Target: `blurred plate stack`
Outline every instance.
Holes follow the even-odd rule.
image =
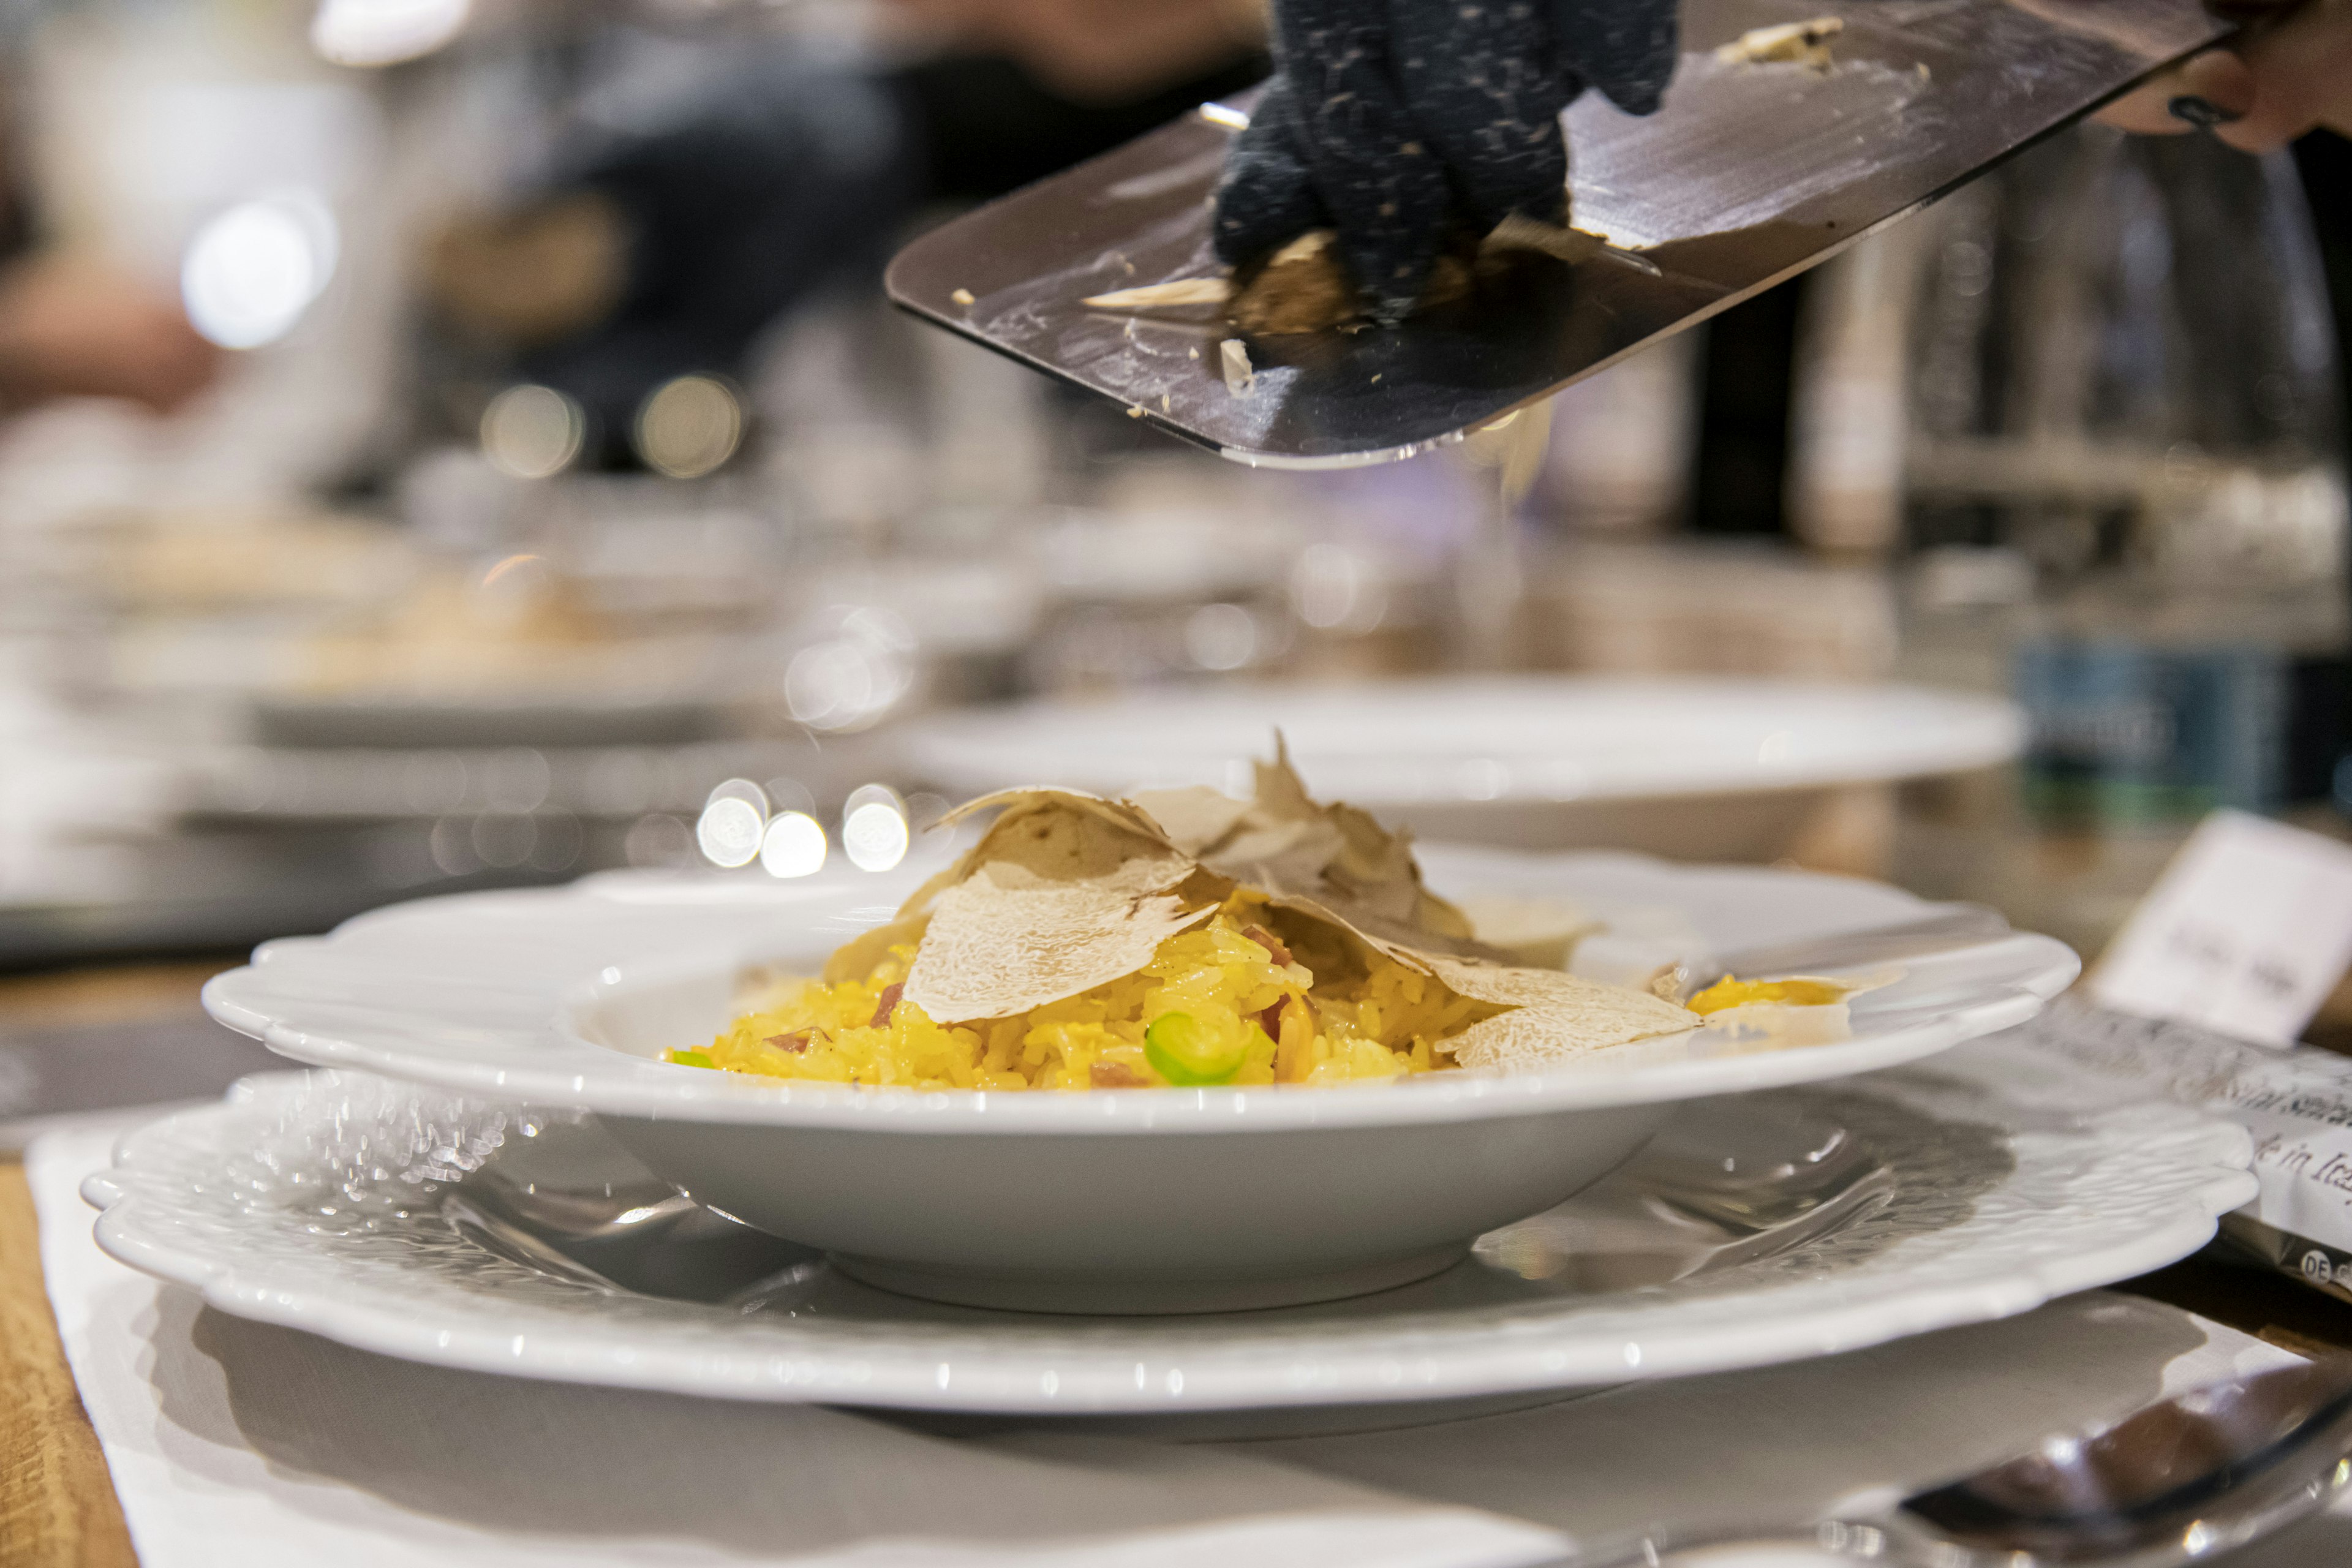
[[[652,490],[578,488],[532,498],[548,513],[499,545],[453,538],[427,508],[410,528],[350,515],[153,511],[90,518],[49,535],[40,552],[39,624],[19,641],[23,689],[44,721],[19,728],[17,793],[37,803],[15,823],[15,854],[0,851],[0,963],[27,963],[111,952],[236,946],[422,892],[555,879],[605,866],[692,864],[695,822],[715,788],[733,779],[811,806],[856,756],[823,756],[786,710],[783,677],[798,644],[778,613],[779,546],[759,516],[707,506],[687,516],[658,513]]]
[[[1047,702],[941,714],[911,723],[900,742],[904,771],[950,795],[1043,781],[1117,795],[1132,788],[1204,784],[1247,795],[1251,759],[1270,754],[1279,733],[1309,787],[1412,827],[1420,837],[1531,847],[1623,848],[1686,860],[1824,859],[1801,852],[1844,792],[1997,766],[2015,757],[2024,738],[2021,716],[2001,700],[1896,686],[1722,679],[1500,676],[1417,679],[1369,688],[1282,684],[1136,694],[1114,702]]]

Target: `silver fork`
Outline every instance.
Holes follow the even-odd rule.
[[[2108,1568],[2168,1568],[2248,1543],[2323,1508],[2352,1483],[2352,1355],[2336,1356],[2211,1384],[2147,1406],[2114,1423],[2046,1438],[2030,1451],[1969,1477],[1910,1496],[1882,1514],[1810,1526],[1678,1536],[1667,1532],[1609,1543],[1569,1560],[1580,1568],[1732,1568],[1750,1561],[1787,1568],[1805,1563],[1874,1563],[1887,1568],[2033,1568],[2089,1564]]]

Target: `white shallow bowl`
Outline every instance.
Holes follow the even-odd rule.
[[[1125,1090],[1080,1094],[919,1093],[784,1083],[663,1064],[659,1050],[706,1040],[728,1017],[732,980],[750,963],[814,970],[847,935],[886,918],[921,870],[880,879],[604,878],[563,889],[425,900],[360,918],[325,938],[274,942],[205,989],[213,1016],[296,1059],[597,1115],[624,1146],[699,1200],[781,1236],[826,1249],[860,1279],[931,1299],[1068,1311],[1201,1311],[1320,1300],[1391,1286],[1446,1268],[1483,1232],[1557,1204],[1633,1154],[1681,1100],[1836,1078],[1907,1062],[2027,1019],[2074,977],[2074,954],[2050,939],[2013,932],[1906,965],[1852,1002],[1853,1037],[1834,1044],[1760,1051],[1710,1029],[1644,1043],[1542,1075],[1458,1075],[1350,1089]],[[1617,928],[1590,956],[1627,966],[1915,919],[1930,908],[1891,889],[1783,870],[1676,868],[1621,856],[1540,856],[1442,848],[1423,856],[1432,884],[1456,895],[1540,893],[1585,904]]]
[[[949,713],[916,721],[898,739],[907,768],[952,793],[975,794],[1044,778],[1111,795],[1139,786],[1207,784],[1246,795],[1251,759],[1266,755],[1276,726],[1318,797],[1346,799],[1428,837],[1537,847],[1619,847],[1692,860],[1766,860],[1780,855],[1830,789],[1986,768],[2015,758],[2025,733],[2020,711],[2000,699],[1906,687],[1763,680],[1537,677],[1443,678],[1361,687],[1272,685],[1121,695],[1117,700],[1043,702]]]

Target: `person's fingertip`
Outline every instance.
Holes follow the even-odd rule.
[[[2109,103],[2091,117],[2095,122],[2134,134],[2168,136],[2188,134],[2192,128],[2167,111],[2165,97],[2136,92]]]

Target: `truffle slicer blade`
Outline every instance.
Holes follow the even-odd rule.
[[[1660,114],[1635,120],[1589,92],[1568,111],[1575,224],[1654,263],[1656,273],[1603,256],[1573,267],[1548,260],[1519,270],[1507,287],[1417,315],[1396,329],[1259,338],[1245,344],[1245,373],[1228,376],[1223,314],[1214,305],[1122,311],[1087,306],[1089,297],[1214,273],[1208,204],[1247,100],[1214,105],[925,233],[893,259],[885,284],[900,308],[1126,406],[1133,416],[1246,465],[1346,468],[1406,458],[1499,418],[1840,252],[2233,29],[2195,0],[1685,0],[1683,62]],[[1817,16],[1842,17],[1833,66],[1726,63],[1713,50],[1750,29]]]

